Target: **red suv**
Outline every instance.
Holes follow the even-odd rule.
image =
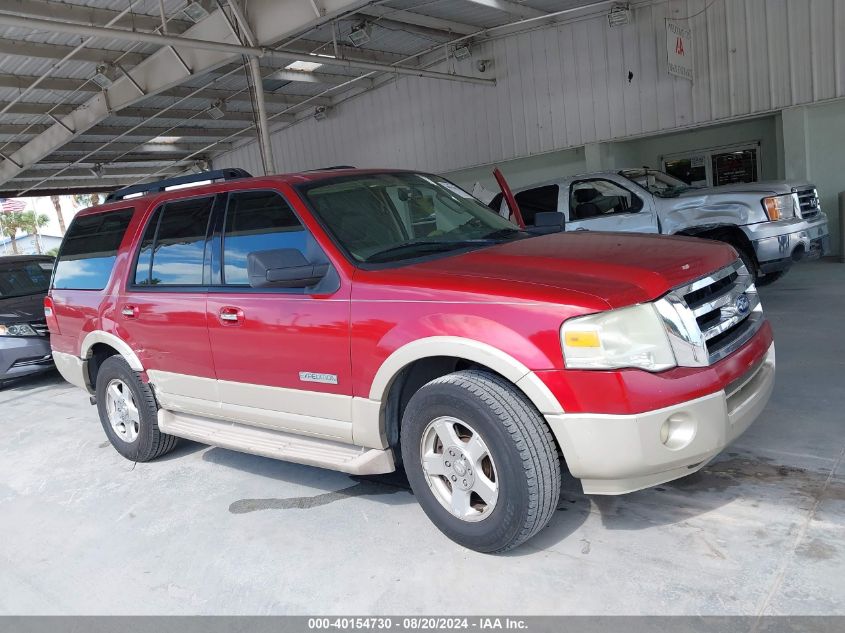
[[[775,358],[771,327],[764,318],[752,278],[730,246],[689,238],[592,233],[540,235],[520,229],[441,176],[400,171],[343,169],[254,178],[239,170],[225,170],[123,189],[76,217],[61,248],[46,308],[56,364],[66,380],[90,391],[109,441],[128,460],[147,461],[171,451],[180,437],[226,448],[358,474],[388,473],[402,466],[420,504],[437,527],[458,543],[483,552],[503,551],[524,542],[547,524],[558,502],[562,466],[581,481],[586,494],[622,494],[694,473],[748,427],[765,406],[773,387]],[[199,180],[218,182],[167,190]]]

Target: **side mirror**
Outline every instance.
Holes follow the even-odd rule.
[[[554,211],[550,212],[539,212],[535,214],[534,221],[534,226],[528,228],[527,230],[532,233],[544,234],[551,233],[561,232],[565,230],[565,217],[563,213]]]
[[[251,252],[247,256],[247,266],[250,286],[254,288],[302,288],[313,286],[327,275],[329,268],[329,263],[313,263],[308,261],[299,249],[277,249],[273,250]]]

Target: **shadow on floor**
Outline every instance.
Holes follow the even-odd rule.
[[[305,496],[235,500],[228,509],[234,514],[243,514],[263,510],[309,509],[353,497],[364,497],[376,499],[390,505],[413,503],[413,495],[403,473],[366,476],[350,476],[339,472],[232,451],[220,448],[211,448],[202,455],[204,461],[247,472],[255,475],[324,490],[325,492]]]

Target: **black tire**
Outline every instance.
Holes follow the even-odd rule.
[[[431,381],[418,390],[409,401],[402,420],[401,445],[406,475],[418,501],[429,518],[446,536],[463,546],[483,553],[498,553],[515,548],[536,534],[548,524],[557,506],[561,485],[560,462],[552,435],[543,417],[516,387],[500,377],[483,371],[469,370],[454,373]],[[486,445],[495,464],[498,492],[496,504],[485,519],[472,522],[457,518],[441,504],[429,484],[421,462],[421,444],[425,430],[432,421],[445,416],[464,421],[477,431]]]
[[[124,457],[134,462],[146,462],[159,457],[173,450],[178,442],[178,438],[161,432],[158,427],[157,420],[158,407],[151,389],[128,364],[121,356],[114,355],[108,358],[102,363],[97,374],[96,383],[97,407],[101,423],[112,446]],[[110,423],[107,408],[106,390],[109,384],[116,379],[121,380],[132,392],[139,414],[138,434],[134,441],[128,442],[118,436]]]
[[[759,272],[755,256],[736,243],[728,242],[737,252],[740,258],[748,271],[754,276],[755,280],[759,278]]]
[[[771,273],[769,273],[757,278],[756,285],[760,287],[768,286],[782,278],[789,271],[785,270],[782,270]]]

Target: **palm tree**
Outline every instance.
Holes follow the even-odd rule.
[[[89,194],[73,194],[73,200],[75,204],[82,207],[86,207],[95,206],[100,204],[100,195],[96,193]]]
[[[16,234],[21,227],[19,218],[20,212],[6,212],[2,214],[2,223],[0,223],[0,229],[2,229],[2,233],[10,238],[13,254],[17,255],[19,252],[16,240]]]
[[[64,236],[66,231],[66,227],[61,207],[60,197],[57,195],[51,195],[50,197],[54,207],[57,216],[60,229],[60,235]]]
[[[49,223],[49,217],[45,214],[40,214],[33,211],[26,211],[21,212],[22,218],[22,229],[28,233],[34,235],[37,253],[42,255],[42,247],[38,229],[45,226]]]
[[[10,237],[12,248],[14,254],[19,254],[16,239],[16,235],[19,230],[36,236],[36,250],[41,255],[41,245],[38,236],[38,229],[49,223],[49,217],[44,214],[39,214],[34,211],[15,211],[3,214],[2,223],[2,230],[4,234]]]

